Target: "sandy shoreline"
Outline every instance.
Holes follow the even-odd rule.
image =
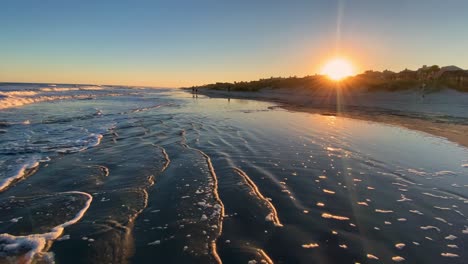
[[[210,97],[260,100],[277,103],[281,107],[288,110],[339,116],[350,118],[383,123],[399,126],[409,129],[427,133],[438,137],[442,137],[468,148],[468,94],[450,90],[422,96],[418,91],[398,92],[376,92],[372,93],[361,91],[352,94],[340,94],[325,92],[320,93],[295,89],[264,89],[258,92],[230,92],[219,90],[200,89],[199,93]]]

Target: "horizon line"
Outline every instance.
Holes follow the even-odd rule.
[[[185,88],[193,86],[201,86],[214,83],[221,82],[248,82],[265,79],[274,78],[289,78],[293,77],[302,78],[314,76],[326,76],[321,73],[313,73],[315,74],[310,74],[298,77],[294,75],[288,77],[278,76],[263,77],[255,80],[228,81],[213,81],[209,83],[195,85],[183,86],[168,86],[150,85],[118,84],[81,83],[77,83],[71,82],[72,83],[50,82],[36,82],[14,81],[0,81],[0,85],[3,84],[33,84],[56,85],[82,85],[105,86],[111,86],[132,87],[136,87],[155,88],[159,89],[178,88]],[[369,71],[376,72],[380,72],[389,71],[393,72],[398,73],[405,70],[411,70],[408,68],[399,71],[395,71],[387,69],[380,71],[378,70],[368,69],[347,77],[354,77],[358,75],[363,74]],[[424,66],[430,67],[436,65],[440,67],[440,68],[454,66],[459,68],[465,71],[468,71],[467,69],[464,69],[453,64],[452,65],[440,66],[436,64],[429,65],[425,64],[420,67],[416,71]]]

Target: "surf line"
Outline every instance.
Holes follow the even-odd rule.
[[[31,248],[26,254],[23,263],[27,264],[32,263],[36,255],[41,256],[45,251],[49,250],[53,242],[61,236],[65,228],[78,222],[83,217],[90,206],[93,198],[89,193],[77,191],[69,191],[67,192],[56,193],[59,194],[77,194],[86,196],[88,199],[85,204],[83,208],[76,214],[74,218],[52,228],[50,232],[45,233],[41,234],[33,234],[25,236],[16,236],[8,234],[0,234],[0,239],[8,244],[9,244],[11,250],[19,249],[21,245],[28,244]]]
[[[256,249],[257,253],[263,258],[261,263],[266,262],[268,264],[272,264],[274,263],[270,257],[266,254],[264,250],[260,249]]]
[[[22,165],[13,176],[8,177],[4,180],[0,182],[0,192],[2,192],[7,189],[11,185],[26,178],[31,176],[36,173],[39,168],[40,162],[41,161],[35,161]]]
[[[171,161],[168,154],[167,153],[165,149],[161,146],[154,144],[152,144],[156,147],[160,149],[162,153],[165,160],[165,162],[161,170],[161,173],[165,171],[168,167]]]
[[[166,106],[171,106],[175,104],[171,103],[167,103],[165,104],[161,104],[147,107],[134,109],[131,110],[131,113],[135,113],[139,112],[146,111],[154,109],[156,109]],[[128,113],[127,111],[126,113]]]
[[[252,190],[259,199],[263,201],[266,204],[270,211],[270,214],[266,217],[271,219],[275,226],[281,227],[283,226],[280,221],[275,206],[265,197],[263,195],[260,191],[257,186],[245,172],[240,169],[235,167],[233,169],[247,184]]]
[[[220,206],[220,210],[218,220],[218,225],[219,227],[217,237],[211,241],[210,246],[211,252],[213,256],[217,263],[223,263],[217,251],[217,247],[216,243],[218,238],[221,236],[223,227],[223,219],[225,215],[225,208],[223,203],[219,196],[218,189],[218,179],[210,158],[207,154],[200,150],[195,148],[193,148],[187,145],[185,137],[185,131],[182,131],[181,134],[183,138],[181,143],[185,148],[193,150],[198,152],[204,157],[209,169],[214,184],[212,192],[214,197],[216,201]]]

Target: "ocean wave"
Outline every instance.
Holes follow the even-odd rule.
[[[32,173],[32,171],[38,167],[40,163],[40,159],[30,159],[12,170],[12,173],[4,179],[0,181],[0,192],[4,191],[7,188],[13,183],[18,181],[28,175]]]
[[[33,90],[22,90],[0,91],[0,109],[6,109],[35,103],[59,100],[76,99],[82,99],[93,98],[97,95],[89,92],[105,90],[105,88],[96,86],[82,86],[80,87],[46,87],[40,88]]]
[[[21,155],[19,158],[2,160],[1,164],[4,169],[0,173],[0,193],[10,187],[9,186],[30,176],[36,172],[40,163],[50,161],[49,156],[53,156],[59,154],[64,154],[80,152],[99,145],[104,135],[97,133],[93,133],[80,138],[61,140],[61,142],[55,142],[48,140],[43,140],[24,143],[16,143],[7,145],[3,145],[0,149],[0,155],[13,156]]]
[[[99,134],[95,134],[93,133],[86,137],[75,141],[76,145],[75,146],[58,148],[56,151],[58,153],[71,153],[83,151],[89,148],[95,147],[99,145],[103,136],[104,135]]]
[[[77,139],[70,138],[66,139],[56,139],[55,141],[49,140],[45,140],[30,142],[17,142],[0,147],[0,154],[7,155],[41,154],[48,153],[70,153],[79,152],[96,146],[100,144],[103,135],[99,133],[92,133],[88,135]]]
[[[0,92],[0,106],[0,110],[17,107],[30,104],[42,102],[52,101],[59,100],[76,99],[80,99],[93,97],[93,95],[57,95],[51,96],[43,95],[33,92],[26,91],[24,92]],[[13,93],[15,94],[8,94]]]
[[[76,191],[70,191],[68,192],[58,193],[61,194],[84,195],[87,199],[83,207],[77,212],[73,218],[52,228],[49,232],[40,234],[33,234],[21,236],[16,236],[9,234],[0,234],[0,256],[6,256],[10,258],[18,258],[19,263],[27,263],[25,264],[33,263],[37,258],[45,262],[54,263],[52,254],[45,253],[51,246],[52,242],[58,239],[62,234],[65,228],[78,222],[83,217],[90,206],[93,198],[89,193]]]

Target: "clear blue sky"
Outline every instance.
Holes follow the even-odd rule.
[[[400,70],[406,67],[415,68],[423,64],[457,65],[468,69],[468,0],[400,0],[390,1],[364,0],[282,1],[270,0],[228,1],[212,0],[174,1],[62,0],[1,0],[0,8],[0,81],[94,83],[108,83],[165,86],[175,86],[197,84],[219,81],[249,80],[264,77],[315,74],[327,59],[337,55],[346,57],[353,62],[358,70],[372,69],[381,70],[385,69]]]

